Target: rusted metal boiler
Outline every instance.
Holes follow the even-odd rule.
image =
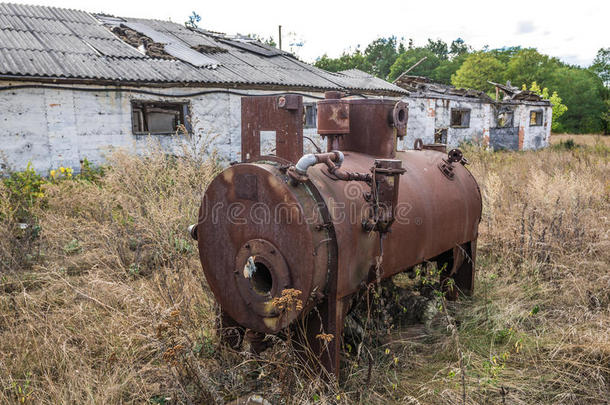
[[[264,334],[276,334],[289,328],[302,330],[295,340],[306,346],[329,373],[338,373],[344,319],[360,289],[367,285],[409,270],[424,262],[436,262],[446,270],[440,276],[450,298],[456,298],[458,291],[469,295],[473,289],[476,242],[482,206],[478,184],[465,166],[467,162],[458,149],[446,153],[441,145],[424,145],[418,140],[413,150],[396,151],[397,140],[406,134],[408,108],[404,102],[385,99],[348,99],[336,92],[328,92],[325,99],[317,103],[318,132],[327,139],[327,152],[303,155],[303,98],[295,95],[242,98],[242,153],[244,162],[231,165],[210,183],[204,195],[197,224],[191,227],[191,235],[198,240],[201,263],[210,287],[222,309],[222,325],[235,333],[223,335],[230,345],[238,346],[245,334],[254,350],[262,350]],[[274,152],[263,156],[264,140],[271,137],[275,144]]]

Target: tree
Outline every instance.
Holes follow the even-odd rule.
[[[471,54],[466,58],[461,66],[451,78],[452,84],[458,87],[468,88],[490,92],[493,90],[493,86],[486,82],[489,80],[496,82],[503,82],[505,66],[498,59],[488,52],[479,51]]]
[[[455,56],[448,60],[441,60],[439,65],[432,73],[432,79],[440,83],[447,84],[451,84],[451,78],[457,71],[461,66],[466,59],[468,55],[467,53],[463,53]]]
[[[404,52],[405,48],[401,41],[400,43],[395,36],[385,38],[379,38],[369,44],[363,53],[358,47],[353,53],[345,52],[338,58],[329,58],[326,54],[318,58],[314,64],[317,67],[334,72],[354,68],[362,70],[384,79],[388,76],[391,67],[397,59],[399,52]]]
[[[446,43],[440,39],[434,41],[428,38],[428,43],[424,48],[436,55],[438,59],[443,60],[448,59],[449,54],[449,50]]]
[[[394,80],[412,66],[426,56],[426,59],[407,74],[418,76],[432,77],[434,70],[438,67],[440,62],[437,56],[428,49],[424,48],[413,48],[403,53],[399,56],[391,67],[388,78],[390,80]]]
[[[610,47],[606,48],[600,48],[590,68],[591,70],[599,76],[606,87],[610,87]]]
[[[547,86],[553,72],[562,65],[558,60],[541,54],[535,49],[531,48],[519,50],[510,57],[505,74],[505,79],[510,80],[513,85],[520,86],[524,84],[535,82],[542,86]]]
[[[193,11],[191,15],[189,16],[187,21],[184,23],[186,27],[191,28],[193,29],[198,27],[198,23],[201,21],[201,16],[194,11]]]
[[[508,64],[511,59],[520,51],[523,49],[519,46],[513,46],[509,47],[505,47],[489,50],[490,55],[491,54],[499,60],[504,64]]]
[[[392,36],[387,38],[379,38],[368,45],[364,52],[365,58],[370,66],[374,75],[384,79],[387,78],[391,67],[395,62],[398,56],[398,49],[399,45],[396,36]]]
[[[563,126],[563,130],[570,132],[581,133],[589,133],[600,132],[604,129],[603,114],[607,111],[607,107],[604,102],[604,93],[606,90],[599,76],[587,69],[566,66],[559,68],[554,72],[549,80],[549,88],[554,90],[562,96],[563,102],[568,108],[563,116],[559,117],[558,121]]]
[[[455,58],[455,57],[467,54],[471,51],[471,47],[465,43],[463,39],[458,37],[457,39],[453,40],[449,48],[449,54],[451,58]]]
[[[332,72],[336,72],[351,69],[358,69],[370,73],[372,72],[372,67],[358,48],[352,54],[345,52],[338,58],[330,58],[325,54],[316,60],[313,66]]]

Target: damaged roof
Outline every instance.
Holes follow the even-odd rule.
[[[333,90],[400,96],[409,93],[402,88],[362,72],[353,70],[335,73],[325,71],[303,62],[286,52],[245,37],[226,35],[165,21],[115,17],[103,14],[92,14],[82,11],[51,7],[0,3],[0,76],[6,79],[39,80],[63,79],[114,84],[150,85],[217,86],[299,89],[316,91]]]
[[[545,101],[542,96],[538,94],[528,90],[523,90],[511,85],[509,80],[506,85],[501,84],[490,81],[487,82],[493,85],[503,92],[504,96],[503,101],[529,101],[538,102]]]
[[[401,76],[393,83],[407,90],[408,90],[412,97],[422,97],[441,98],[444,96],[451,96],[464,97],[472,99],[477,99],[486,102],[494,102],[486,93],[482,91],[466,89],[444,84],[434,82],[430,79],[426,77],[404,75],[406,76]]]

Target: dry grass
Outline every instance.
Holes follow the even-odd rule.
[[[440,321],[397,331],[382,344],[370,348],[373,362],[347,362],[341,386],[304,378],[286,344],[280,341],[260,359],[219,347],[215,333],[216,308],[201,271],[195,246],[186,236],[185,227],[196,218],[201,194],[218,169],[213,160],[199,162],[192,157],[168,159],[154,147],[144,159],[118,152],[111,157],[112,167],[98,184],[68,180],[46,188],[47,207],[34,209],[42,230],[37,247],[42,256],[31,266],[0,274],[0,403],[223,403],[250,392],[264,393],[275,403],[367,403],[462,404],[462,372],[468,404],[552,404],[605,404],[610,396],[610,247],[609,238],[610,174],[608,147],[587,147],[519,153],[490,153],[473,149],[465,151],[480,185],[485,203],[478,254],[477,290],[474,297],[451,306],[447,314],[457,326],[453,336]],[[17,233],[8,208],[0,202],[0,246]],[[0,196],[8,192],[0,186]]]
[[[551,137],[551,144],[556,144],[567,141],[568,139],[572,139],[576,144],[581,145],[585,145],[592,146],[596,144],[601,143],[606,146],[610,146],[610,136],[606,135],[592,134],[553,134]]]

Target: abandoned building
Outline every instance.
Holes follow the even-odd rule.
[[[416,138],[421,138],[424,143],[441,143],[456,146],[465,141],[471,141],[490,146],[496,150],[501,149],[519,150],[536,149],[548,146],[551,128],[552,111],[550,101],[542,99],[539,95],[510,86],[489,82],[496,87],[496,99],[492,99],[485,92],[457,88],[447,85],[432,82],[428,78],[404,75],[398,78],[394,83],[410,92],[404,99],[409,105],[409,117],[406,137],[402,141],[402,149],[411,148]],[[504,96],[500,100],[500,92]]]
[[[408,94],[406,90],[362,72],[329,73],[300,61],[288,53],[247,38],[220,34],[165,21],[120,18],[68,9],[1,3],[0,8],[0,154],[0,159],[12,169],[23,170],[29,161],[40,174],[62,165],[78,170],[81,158],[99,164],[112,148],[121,147],[139,151],[146,147],[149,134],[171,153],[178,153],[189,137],[175,134],[182,132],[203,137],[225,162],[241,160],[241,95],[298,92],[304,95],[305,136],[317,134],[315,102],[327,91],[336,90],[368,96],[400,97]]]
[[[40,174],[61,166],[78,169],[83,158],[99,165],[112,149],[119,147],[139,152],[146,148],[149,138],[157,139],[168,153],[180,153],[182,146],[197,141],[206,143],[223,162],[242,161],[241,129],[241,96],[298,93],[304,96],[304,135],[324,149],[324,140],[317,134],[316,103],[328,91],[338,90],[354,97],[388,97],[409,102],[408,134],[397,146],[412,149],[414,139],[422,138],[425,143],[442,142],[454,146],[467,139],[483,139],[496,148],[523,149],[543,147],[548,143],[551,116],[549,101],[519,97],[521,93],[510,87],[498,85],[506,98],[496,103],[484,94],[435,84],[425,79],[407,76],[393,84],[356,69],[331,73],[300,61],[291,54],[243,36],[231,36],[166,21],[123,18],[68,9],[0,3],[0,164],[3,169],[23,170],[29,162]],[[272,154],[277,140],[274,132],[260,130],[261,150]],[[314,151],[312,142],[304,142],[305,151]]]

